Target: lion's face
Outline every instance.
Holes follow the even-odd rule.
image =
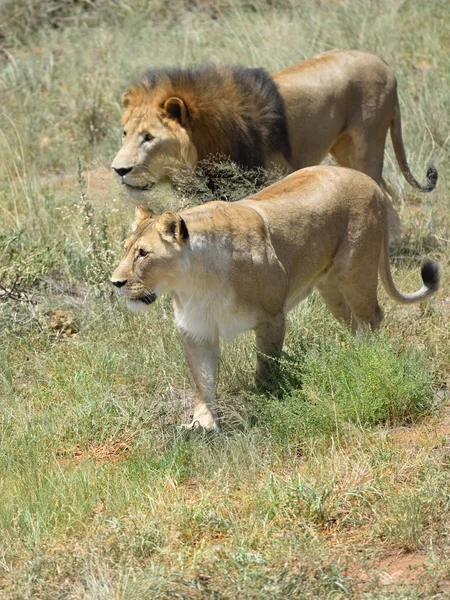
[[[140,192],[148,190],[157,182],[171,179],[171,172],[182,167],[194,167],[197,162],[197,151],[191,139],[184,102],[178,98],[168,98],[161,107],[149,100],[140,90],[128,92],[124,96],[124,103],[126,110],[123,120],[122,147],[112,162],[112,167],[129,192]]]
[[[188,237],[187,228],[182,218],[175,213],[168,211],[157,217],[148,209],[137,207],[135,230],[131,237],[126,241],[124,256],[111,277],[111,281],[118,289],[120,295],[127,297],[127,305],[131,310],[138,311],[145,309],[154,302],[159,294],[173,289],[175,283],[182,279],[187,267],[187,260],[185,252],[185,243]]]

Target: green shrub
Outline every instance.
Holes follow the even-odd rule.
[[[99,221],[93,206],[86,191],[86,184],[83,175],[80,161],[78,161],[78,182],[80,194],[80,199],[77,205],[82,224],[81,226],[82,236],[86,244],[84,249],[87,260],[85,277],[88,283],[98,288],[108,281],[117,257],[115,252],[111,247],[106,214],[103,210]]]
[[[401,348],[400,343],[388,339],[384,333],[362,338],[358,342],[345,332],[341,340],[325,339],[320,347],[291,354],[281,359],[281,380],[282,400],[273,395],[260,399],[257,411],[260,418],[276,437],[283,439],[323,436],[342,436],[349,427],[368,428],[383,424],[397,425],[410,422],[429,409],[433,400],[433,375],[427,368],[424,360],[417,350]]]

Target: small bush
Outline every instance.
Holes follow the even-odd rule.
[[[215,200],[229,201],[231,202],[240,200],[281,179],[285,174],[280,167],[274,166],[268,170],[261,168],[245,169],[223,155],[215,155],[200,162],[195,171],[180,169],[180,165],[174,162],[172,176],[178,194],[182,196],[187,205],[194,205]]]
[[[281,359],[282,378],[281,387],[283,396],[281,400],[272,396],[260,399],[257,411],[264,424],[281,440],[305,437],[344,435],[349,426],[368,428],[383,424],[398,425],[410,422],[429,409],[433,400],[433,375],[428,371],[423,358],[416,350],[400,348],[398,344],[382,334],[362,338],[358,342],[345,332],[341,340],[327,339],[317,348],[308,352],[304,350],[293,360],[294,354]],[[301,388],[294,382],[298,382],[301,371]]]
[[[414,551],[426,544],[432,532],[441,528],[448,512],[450,500],[447,490],[448,482],[446,478],[439,480],[434,476],[415,489],[401,492],[394,492],[388,495],[385,500],[385,505],[375,528],[379,536],[398,548],[407,552]]]
[[[86,281],[95,287],[100,288],[108,280],[117,257],[115,252],[111,247],[111,241],[109,235],[107,218],[105,212],[102,212],[100,222],[96,217],[94,209],[86,191],[86,186],[82,171],[80,161],[78,164],[78,182],[80,193],[80,198],[79,202],[76,206],[82,221],[80,228],[83,237],[86,241],[85,253],[88,258],[86,265]]]

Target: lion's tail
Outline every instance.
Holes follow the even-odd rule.
[[[390,298],[401,304],[412,304],[421,302],[426,300],[435,294],[440,286],[440,272],[438,264],[434,261],[427,259],[423,264],[421,270],[421,275],[423,284],[420,290],[410,294],[402,294],[397,288],[393,280],[389,262],[389,246],[388,237],[386,234],[382,248],[379,265],[379,271],[382,284]]]
[[[426,185],[422,185],[416,180],[411,171],[407,162],[402,135],[400,110],[398,98],[396,98],[393,117],[391,121],[390,128],[391,137],[397,161],[402,173],[409,184],[422,192],[429,192],[435,189],[438,177],[438,172],[434,165],[430,163],[427,168],[426,181]]]

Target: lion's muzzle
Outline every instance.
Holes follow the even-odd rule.
[[[136,300],[148,305],[152,304],[157,298],[157,296],[155,293],[151,292],[149,293],[147,293],[142,297]]]
[[[127,280],[115,280],[111,279],[111,282],[115,287],[120,288],[124,286],[127,282]]]

